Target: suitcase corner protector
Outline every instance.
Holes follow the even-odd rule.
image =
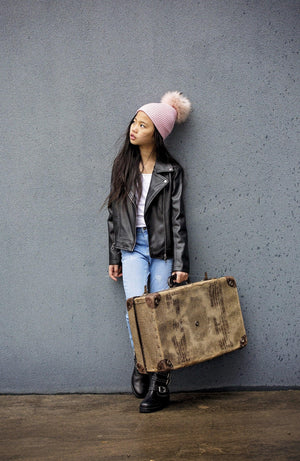
[[[139,373],[146,374],[147,374],[147,370],[145,368],[141,363],[137,363],[137,365],[136,365],[139,372]]]
[[[148,294],[145,298],[146,303],[148,307],[152,309],[156,309],[158,307],[161,300],[161,296],[160,293],[155,293],[153,294]]]
[[[157,368],[158,372],[168,372],[172,370],[173,369],[173,365],[171,361],[167,359],[164,359],[159,362],[158,361]]]
[[[128,299],[127,299],[126,303],[127,307],[127,311],[128,311],[133,307],[134,303],[134,299],[133,297]]]
[[[247,336],[246,334],[242,336],[240,340],[240,348],[242,348],[246,346],[248,341],[247,340]]]
[[[234,277],[230,276],[227,276],[226,279],[227,283],[230,287],[235,288],[237,287],[236,280],[235,281]]]

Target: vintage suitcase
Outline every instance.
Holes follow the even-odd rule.
[[[143,296],[127,299],[127,307],[133,340],[135,348],[138,369],[141,373],[173,370],[193,365],[205,361],[246,346],[247,339],[239,301],[236,283],[234,277],[223,277],[216,279],[211,279],[172,288],[156,293],[145,293]]]

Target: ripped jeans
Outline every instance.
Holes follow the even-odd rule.
[[[136,244],[133,252],[122,250],[122,261],[123,283],[126,299],[143,294],[145,285],[148,285],[148,277],[149,279],[149,292],[155,292],[167,289],[168,287],[167,279],[171,275],[172,271],[173,259],[164,260],[151,258],[149,254],[149,245],[147,228],[136,228]],[[128,313],[126,313],[126,318],[131,344],[134,351],[134,347],[128,317]]]

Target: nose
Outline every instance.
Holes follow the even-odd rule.
[[[133,122],[132,127],[131,125],[132,131],[136,133],[137,131],[137,123],[135,122]]]

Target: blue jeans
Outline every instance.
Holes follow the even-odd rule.
[[[148,285],[148,280],[149,278],[150,292],[155,292],[167,289],[168,287],[167,279],[171,275],[172,271],[173,259],[164,260],[151,258],[149,252],[149,248],[148,233],[146,229],[142,228],[136,228],[136,243],[133,252],[122,250],[122,261],[123,283],[126,299],[143,294],[145,285]],[[134,351],[134,347],[128,317],[128,313],[126,313],[126,318],[131,344]]]

